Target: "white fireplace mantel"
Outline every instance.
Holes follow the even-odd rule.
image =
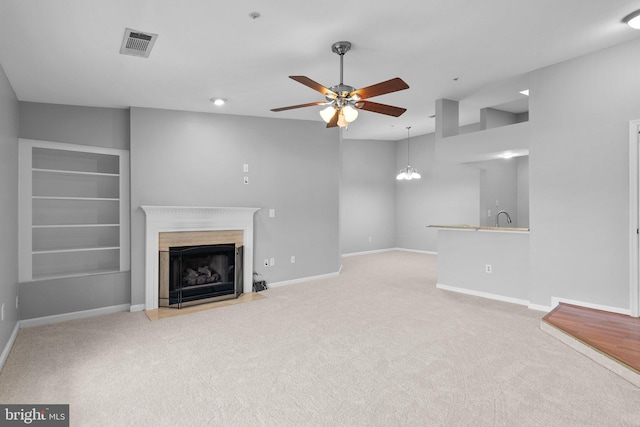
[[[243,273],[244,281],[243,292],[252,292],[253,266],[253,214],[261,208],[243,207],[195,207],[173,206],[141,206],[146,215],[145,258],[145,310],[158,309],[158,283],[159,279],[158,246],[159,232],[226,230],[243,230],[244,260],[244,269]]]

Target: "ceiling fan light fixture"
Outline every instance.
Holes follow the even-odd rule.
[[[327,106],[319,112],[328,129],[337,126],[345,128],[358,117],[358,108],[371,112],[397,117],[404,113],[406,109],[369,101],[368,99],[374,97],[410,88],[403,80],[398,77],[359,89],[343,83],[343,62],[344,54],[350,50],[352,44],[346,40],[332,44],[332,51],[340,56],[340,83],[331,87],[327,87],[305,76],[296,75],[288,77],[324,95],[325,102],[313,102],[285,107],[270,109],[274,112],[286,111],[299,108],[322,105]]]
[[[345,105],[341,110],[344,116],[345,120],[349,123],[353,122],[358,116],[358,111],[350,105]]]
[[[337,110],[332,106],[334,105],[329,105],[329,106],[325,108],[320,111],[320,115],[325,122],[329,123],[335,114]]]
[[[337,125],[341,128],[345,128],[347,127],[349,122],[346,119],[344,113],[344,108],[343,108],[339,110],[338,115]]]

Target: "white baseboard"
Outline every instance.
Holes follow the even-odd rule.
[[[404,248],[394,248],[394,250],[417,253],[433,255],[437,255],[439,253],[436,251],[429,251],[419,250]]]
[[[380,253],[394,251],[402,251],[409,252],[426,254],[433,255],[437,255],[437,252],[431,251],[426,251],[418,250],[403,248],[396,247],[394,248],[390,248],[382,249],[367,251],[350,253],[342,254],[342,257],[347,257],[364,255]]]
[[[20,328],[38,326],[56,323],[65,321],[78,319],[119,312],[128,311],[130,310],[130,304],[123,304],[121,305],[111,306],[94,309],[54,315],[22,320],[19,322]]]
[[[0,371],[2,370],[12,348],[17,337],[18,332],[20,328],[20,323],[16,322],[14,329],[5,347],[0,355]]]
[[[144,311],[146,307],[145,308],[145,304],[137,304],[135,305],[131,305],[129,309],[130,312],[135,312]]]
[[[357,252],[342,254],[342,257],[347,257],[358,256],[363,255],[380,253],[387,252],[394,250],[394,248],[385,248],[387,249],[382,249],[367,251]]]
[[[559,303],[563,303],[570,304],[582,307],[589,308],[615,313],[626,315],[631,315],[630,309],[624,309],[617,307],[606,306],[602,305],[579,301],[558,297],[551,297],[552,308],[555,308]]]
[[[536,304],[528,304],[528,308],[533,310],[545,312],[550,312],[553,308],[549,306],[545,306]]]
[[[516,304],[520,305],[529,306],[529,301],[510,297],[478,291],[462,288],[450,286],[438,283],[436,284],[436,288],[449,291],[490,299],[505,302]]]
[[[272,288],[291,285],[310,281],[317,280],[332,278],[338,277],[340,273],[336,272],[334,273],[330,273],[321,275],[302,278],[285,281],[271,283],[267,283],[268,288]]]

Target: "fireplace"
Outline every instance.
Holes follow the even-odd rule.
[[[160,261],[159,306],[164,307],[179,308],[204,303],[236,298],[243,293],[243,277],[242,273],[243,253],[243,247],[229,243],[223,244],[169,247],[167,251],[161,251],[159,255]]]
[[[158,241],[159,297],[158,303],[160,307],[180,308],[201,303],[211,302],[238,297],[243,291],[243,231],[237,230],[215,231],[203,231],[160,232]]]
[[[241,252],[234,257],[233,266],[234,274],[247,279],[237,283],[238,289],[228,295],[211,296],[211,298],[233,298],[241,292],[252,292],[253,258],[253,215],[260,208],[236,207],[193,207],[171,206],[142,206],[145,216],[145,310],[155,309],[160,306],[162,287],[159,282],[167,283],[169,276],[170,253],[178,248],[197,247],[215,245],[233,245],[234,249]],[[168,285],[167,294],[163,296],[169,304]],[[182,306],[186,305],[187,301],[182,300]]]

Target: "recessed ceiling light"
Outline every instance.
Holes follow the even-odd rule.
[[[528,89],[526,90],[525,90],[518,92],[526,96],[529,96],[529,91]]]
[[[624,18],[623,18],[622,22],[627,24],[628,25],[632,28],[636,29],[640,29],[640,10],[636,10],[628,15]]]
[[[226,98],[211,98],[210,100],[214,105],[219,106],[226,104],[227,100]]]
[[[252,19],[257,19],[261,17],[261,15],[260,13],[256,11],[251,11],[248,16]]]

